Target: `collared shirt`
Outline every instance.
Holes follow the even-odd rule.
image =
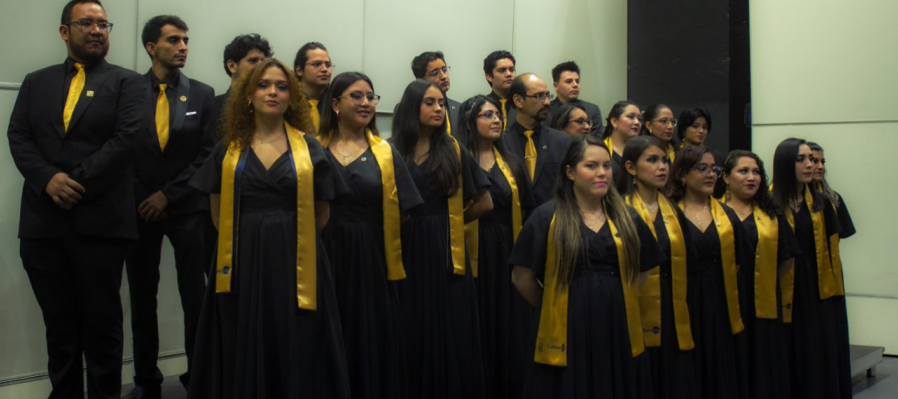
[[[511,125],[515,123],[516,110],[513,103],[511,98],[509,97],[506,102],[505,106],[507,114],[507,119],[504,123],[505,129],[508,130],[510,129]],[[497,95],[493,90],[487,96],[492,98],[501,104],[502,98]],[[503,112],[500,108],[499,113]]]
[[[68,57],[65,62],[65,73],[66,75],[64,81],[62,101],[62,106],[65,107],[68,92],[71,85],[71,82],[76,75],[78,71],[75,67],[76,61]],[[89,80],[91,72],[95,69],[95,67],[105,61],[102,61],[97,63],[88,65],[84,63],[85,81],[85,89],[88,87],[87,82]]]
[[[174,110],[178,84],[181,76],[180,70],[175,70],[175,72],[173,73],[164,80],[159,80],[151,70],[149,74],[152,87],[152,106],[155,113],[155,111],[157,102],[160,91],[159,85],[163,83],[167,85],[165,92],[169,105],[169,112],[170,118],[175,114]]]

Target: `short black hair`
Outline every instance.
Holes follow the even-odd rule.
[[[96,4],[105,9],[99,0],[70,0],[64,7],[62,12],[61,19],[61,24],[65,25],[70,22],[72,11],[75,5],[91,3]]]
[[[512,63],[516,65],[516,61],[514,57],[510,52],[503,50],[496,50],[491,53],[484,59],[483,66],[484,71],[485,75],[492,75],[492,71],[496,66],[497,62],[502,59],[510,59]]]
[[[426,51],[413,58],[411,65],[412,71],[416,79],[424,79],[427,72],[426,68],[429,63],[439,59],[445,62],[444,54],[440,51]]]
[[[326,47],[322,43],[318,42],[309,42],[305,44],[297,51],[294,62],[294,69],[299,66],[304,66],[308,60],[308,51],[315,49],[321,49],[325,51],[328,51]]]
[[[269,42],[256,33],[250,33],[237,36],[225,47],[223,57],[223,64],[226,72],[230,77],[232,74],[227,66],[227,61],[233,61],[238,62],[246,57],[249,52],[255,49],[261,51],[266,58],[272,58],[274,54],[271,49]]]
[[[528,72],[516,76],[512,83],[509,90],[508,99],[511,100],[513,106],[517,108],[514,102],[514,95],[518,95],[526,99],[527,86],[525,81],[527,77],[535,74]]]
[[[710,133],[712,129],[712,121],[710,112],[707,109],[699,107],[693,107],[685,110],[681,113],[678,119],[677,132],[678,137],[683,140],[686,129],[694,123],[699,117],[704,117],[708,125],[708,132]]]
[[[161,37],[163,27],[167,25],[174,25],[177,29],[187,32],[188,28],[187,24],[177,16],[171,15],[160,15],[152,18],[145,23],[141,37],[143,45],[145,49],[147,43],[157,43]]]
[[[572,72],[576,72],[579,76],[580,72],[580,67],[573,61],[567,61],[559,64],[555,66],[552,70],[552,74],[553,82],[558,83],[562,73],[567,71]]]

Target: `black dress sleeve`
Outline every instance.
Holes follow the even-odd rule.
[[[641,272],[646,272],[660,265],[666,261],[667,257],[662,250],[649,227],[634,209],[628,207],[629,214],[635,225],[640,242],[640,257],[639,268]]]
[[[777,217],[778,223],[778,238],[777,261],[784,261],[799,256],[801,252],[795,234],[784,216]]]
[[[525,223],[509,258],[509,264],[513,266],[518,266],[530,268],[535,275],[542,280],[545,269],[548,233],[551,222],[554,215],[555,207],[554,201],[549,201],[536,209]]]
[[[203,163],[196,171],[190,180],[188,184],[195,189],[203,193],[210,194],[219,194],[221,190],[222,164],[228,145],[218,141],[211,153]]]
[[[420,205],[424,202],[411,176],[407,166],[396,148],[391,145],[393,160],[393,166],[395,177],[396,185],[398,193],[400,210],[404,212],[408,211]]]
[[[462,177],[463,188],[463,199],[466,204],[471,201],[478,190],[483,188],[487,189],[492,185],[486,175],[485,175],[477,162],[465,147],[459,143],[461,151],[462,169],[463,179]]]
[[[304,137],[308,146],[310,157],[314,172],[314,196],[316,201],[330,201],[339,196],[349,193],[349,189],[343,181],[339,174],[334,171],[333,166],[328,159],[328,157],[320,143],[307,133]]]
[[[840,227],[840,238],[844,239],[852,236],[856,234],[856,230],[844,199],[841,195],[837,193],[839,197],[839,206],[837,211],[837,215]]]

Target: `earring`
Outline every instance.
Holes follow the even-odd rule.
[[[632,182],[633,182],[633,185],[636,185],[637,183],[637,179],[634,175]]]
[[[340,111],[336,110],[335,111],[336,116],[339,116],[339,112]]]

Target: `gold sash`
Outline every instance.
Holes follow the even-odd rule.
[[[290,158],[297,180],[297,239],[296,280],[298,308],[312,310],[317,310],[317,238],[313,182],[314,172],[307,144],[303,138],[304,134],[288,124],[284,124],[288,141]],[[220,229],[217,254],[216,293],[231,293],[231,278],[236,261],[235,255],[239,233],[239,192],[247,155],[251,148],[240,149],[232,142],[224,158],[222,166],[221,201],[219,220]]]
[[[735,238],[734,227],[722,206],[717,200],[710,199],[710,204],[712,217],[712,221],[716,224],[716,228],[720,243],[723,277],[727,300],[727,308],[731,326],[731,330],[734,335],[744,330],[744,325],[740,314],[738,287],[735,252]],[[684,209],[684,204],[680,201],[680,207]]]
[[[613,142],[612,137],[609,135],[604,141],[605,144],[611,156],[612,159],[614,154]]]
[[[497,149],[493,146],[493,153],[496,160],[496,164],[506,179],[512,191],[512,229],[513,239],[512,243],[516,242],[518,236],[522,228],[522,212],[519,191],[515,177]],[[473,276],[477,279],[479,271],[479,221],[475,220],[465,224],[465,239],[468,247]]]
[[[754,277],[754,289],[756,317],[762,319],[777,319],[778,313],[777,308],[777,296],[776,287],[778,264],[777,258],[779,233],[777,220],[775,215],[769,215],[761,210],[756,208],[753,215],[756,224],[758,236],[758,245],[756,251]]]
[[[560,284],[559,275],[554,263],[555,253],[554,233],[556,220],[554,214],[548,230],[545,275],[545,283],[540,316],[534,361],[538,363],[562,367],[567,366],[567,337],[569,284]],[[621,281],[627,317],[627,324],[631,347],[631,352],[634,357],[642,353],[645,347],[641,330],[639,303],[636,288],[628,286],[629,274],[626,267],[626,252],[614,223],[608,218],[608,223],[617,248]]]
[[[449,229],[450,245],[453,268],[453,273],[457,275],[465,275],[465,231],[464,214],[463,193],[464,189],[463,172],[464,164],[459,144],[451,135],[447,134],[454,145],[459,159],[459,165],[458,188],[455,194],[448,199]],[[477,246],[471,250],[472,273],[476,276],[477,270],[474,266],[474,259],[477,259]]]
[[[687,292],[687,259],[684,235],[676,213],[667,198],[659,194],[657,198],[659,207],[669,239],[671,248],[672,298],[676,333],[680,350],[690,350],[694,348],[694,342],[692,337],[689,310],[686,302]],[[661,347],[661,303],[660,267],[650,270],[646,284],[641,288],[639,296],[644,340],[647,347]],[[657,239],[657,235],[651,216],[642,199],[638,194],[627,197],[627,201],[639,214],[649,227]]]
[[[667,147],[667,151],[671,164],[673,164],[675,160],[676,156],[676,150],[672,144],[668,142]]]

